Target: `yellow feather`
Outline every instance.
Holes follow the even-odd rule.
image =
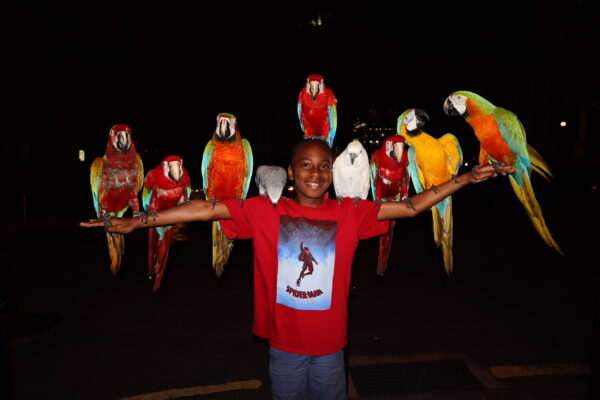
[[[453,228],[452,205],[452,199],[448,198],[449,202],[446,208],[444,217],[441,217],[436,207],[432,207],[432,213],[434,229],[434,238],[436,245],[440,246],[441,244],[445,270],[448,275],[451,275],[453,268],[453,254],[452,250],[453,244]]]
[[[552,236],[546,224],[540,207],[535,197],[528,174],[524,174],[524,186],[522,189],[511,176],[510,179],[511,185],[517,196],[524,206],[531,221],[538,232],[547,245],[555,249],[559,254],[564,255],[561,249]]]
[[[213,267],[215,271],[217,277],[221,276],[224,269],[224,265],[226,264],[228,260],[233,247],[233,241],[229,239],[221,229],[219,229],[218,222],[214,221],[212,226],[213,252]]]
[[[533,148],[529,145],[527,145],[527,148],[531,163],[532,169],[543,177],[550,182],[550,178],[554,176],[553,175],[549,167],[538,152]]]
[[[119,234],[106,233],[108,244],[109,254],[111,261],[110,268],[113,275],[116,276],[119,269],[120,269],[122,256],[124,253],[124,239],[123,235]]]

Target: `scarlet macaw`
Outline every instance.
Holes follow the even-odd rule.
[[[425,111],[418,109],[408,109],[398,118],[397,127],[398,134],[405,138],[409,146],[408,152],[409,164],[408,170],[411,181],[417,193],[430,189],[435,190],[436,186],[452,179],[457,175],[463,160],[462,150],[458,141],[454,135],[447,133],[437,139],[424,132],[422,128],[429,119]],[[452,251],[453,235],[452,197],[448,196],[431,208],[433,221],[434,240],[437,246],[441,245],[446,273],[450,275],[453,269],[453,255]]]
[[[135,146],[131,138],[131,128],[124,124],[118,124],[111,127],[107,144],[105,155],[94,160],[91,167],[90,182],[95,210],[98,218],[103,219],[107,228],[110,224],[110,216],[121,217],[130,206],[136,215],[140,215],[140,209],[137,195],[141,188],[144,177],[144,173],[142,159],[136,151]],[[108,247],[111,260],[111,271],[115,276],[120,268],[122,256],[124,252],[124,237],[120,234],[107,233]]]
[[[323,76],[316,74],[311,74],[307,78],[305,87],[299,92],[297,111],[304,138],[313,137],[317,137],[324,140],[332,147],[336,132],[337,126],[337,101],[332,90],[325,86]]]
[[[513,112],[496,106],[477,94],[467,91],[458,91],[451,94],[445,101],[444,110],[447,115],[462,116],[472,128],[480,144],[479,164],[493,163],[503,163],[512,167],[517,171],[509,176],[512,188],[525,208],[528,215],[534,226],[547,245],[555,249],[559,254],[563,255],[562,250],[552,236],[547,226],[531,185],[531,168],[548,180],[552,174],[547,164],[542,158],[537,151],[527,144],[525,130],[521,122]]]
[[[144,183],[142,198],[144,209],[151,215],[159,211],[185,202],[189,200],[191,192],[190,178],[188,173],[182,164],[183,160],[178,156],[172,155],[167,157],[156,167],[147,174]],[[154,280],[154,293],[159,290],[166,265],[169,251],[174,238],[174,230],[172,225],[149,228],[149,278]]]
[[[370,162],[371,190],[374,201],[397,201],[406,200],[408,196],[408,182],[409,178],[407,169],[408,161],[407,153],[404,148],[405,140],[402,136],[396,135],[391,135],[385,139],[381,147],[372,153]],[[379,250],[377,270],[377,274],[382,276],[387,268],[391,246],[395,225],[395,221],[391,220],[389,224],[389,229],[387,234],[381,236],[379,242]]]
[[[218,201],[234,199],[242,200],[246,198],[250,184],[253,170],[253,154],[249,142],[241,137],[234,115],[227,113],[217,114],[217,126],[212,138],[205,147],[201,168],[202,172],[203,184],[206,199],[210,201]],[[213,247],[213,265],[217,276],[220,276],[229,257],[233,244],[222,231],[219,222],[214,220],[212,229]]]

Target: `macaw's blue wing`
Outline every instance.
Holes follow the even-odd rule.
[[[251,147],[249,141],[245,139],[242,139],[242,144],[244,151],[245,158],[245,162],[247,167],[246,172],[244,178],[244,185],[243,198],[245,199],[247,195],[251,183],[251,179],[253,171],[253,155]]]
[[[408,158],[409,162],[407,167],[409,176],[416,193],[420,193],[423,191],[422,182],[421,184],[422,175],[419,170],[417,162],[416,151],[415,147],[409,144],[408,153]]]
[[[208,170],[213,153],[214,147],[210,140],[205,147],[205,149],[203,153],[203,157],[201,166],[202,184],[205,189],[209,187],[209,183]]]
[[[329,117],[329,124],[330,130],[327,137],[327,141],[331,149],[336,134],[337,126],[337,108],[335,104],[333,105],[328,107]]]
[[[94,160],[91,167],[90,178],[90,184],[93,198],[94,208],[96,212],[98,219],[101,215],[101,210],[99,202],[99,194],[101,183],[102,173],[105,160],[104,157],[102,158],[99,157]]]

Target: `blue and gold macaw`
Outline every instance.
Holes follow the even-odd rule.
[[[447,133],[437,139],[423,131],[423,127],[429,118],[425,111],[418,109],[408,109],[398,117],[397,128],[397,133],[403,137],[409,145],[408,156],[409,160],[408,169],[410,179],[417,193],[430,189],[435,190],[436,186],[450,180],[457,175],[463,160],[462,150],[458,141],[454,135]],[[441,245],[446,273],[450,275],[453,269],[453,226],[452,197],[448,196],[431,208],[433,221],[434,240],[437,246]]]

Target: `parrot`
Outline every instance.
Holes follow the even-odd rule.
[[[370,188],[370,167],[369,156],[359,140],[353,139],[334,161],[332,169],[333,177],[333,183],[336,195],[339,202],[344,197],[349,197],[355,199],[355,204],[358,204],[359,199],[366,199]]]
[[[485,164],[490,163],[494,165],[501,163],[512,167],[517,171],[509,176],[511,185],[517,197],[524,207],[530,220],[541,237],[547,245],[563,255],[562,250],[551,234],[543,216],[541,208],[535,196],[531,182],[532,169],[548,181],[552,177],[552,173],[548,165],[537,151],[527,143],[525,129],[518,117],[511,111],[494,105],[482,97],[472,92],[466,91],[457,91],[452,93],[446,98],[443,108],[445,113],[449,116],[463,116],[472,129],[480,144],[479,164]]]
[[[191,187],[189,174],[183,166],[183,160],[178,155],[169,155],[158,166],[148,172],[144,180],[142,196],[143,207],[149,215],[155,215],[157,211],[190,201]],[[174,239],[174,232],[173,225],[155,227],[149,228],[149,278],[154,280],[154,293],[159,290],[166,264],[170,247]]]
[[[402,136],[394,134],[389,136],[383,141],[382,146],[374,151],[371,156],[370,163],[370,178],[372,196],[375,201],[404,201],[409,202],[408,195],[408,158],[407,153],[404,148],[405,144],[405,140]],[[379,244],[379,250],[377,270],[377,274],[382,276],[387,268],[391,246],[395,225],[395,221],[391,220],[389,224],[389,228],[388,232],[380,237]]]
[[[323,139],[332,147],[336,132],[337,126],[337,101],[332,90],[326,87],[322,76],[317,74],[311,74],[307,78],[305,87],[300,91],[298,99],[297,111],[299,120],[303,134],[303,138],[316,137]]]
[[[242,138],[237,125],[237,119],[232,113],[219,113],[217,117],[216,129],[211,139],[204,148],[201,170],[205,198],[213,204],[217,201],[236,199],[242,201],[246,198],[250,185],[253,168],[253,154],[250,144],[247,139]],[[213,221],[212,236],[213,264],[217,277],[221,276],[233,246],[233,242],[224,234],[218,221]]]
[[[283,167],[267,165],[262,165],[257,168],[255,176],[255,182],[259,190],[260,195],[269,198],[275,207],[282,196],[283,190],[287,181],[287,172]]]
[[[437,139],[424,132],[422,128],[429,119],[427,113],[420,109],[409,109],[400,115],[397,122],[397,133],[404,137],[409,146],[408,153],[409,163],[408,170],[410,179],[417,194],[428,189],[436,190],[436,186],[452,179],[456,176],[463,161],[462,149],[456,137],[449,132]],[[452,274],[453,266],[453,255],[452,251],[453,237],[453,226],[452,197],[448,196],[431,208],[433,221],[434,240],[437,246],[441,244],[445,270],[448,275]]]
[[[106,151],[103,157],[97,157],[91,165],[90,182],[94,206],[98,218],[104,220],[105,232],[110,224],[110,216],[120,217],[131,207],[135,216],[143,216],[137,196],[142,187],[144,176],[143,162],[136,150],[131,137],[131,128],[125,124],[115,124],[110,128]],[[124,235],[106,232],[109,253],[111,261],[110,270],[115,277],[120,268],[122,257],[124,253]]]

